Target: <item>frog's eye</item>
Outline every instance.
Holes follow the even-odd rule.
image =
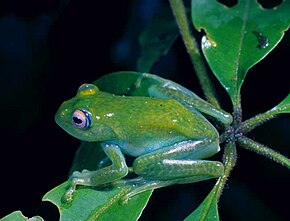
[[[90,127],[91,125],[91,113],[89,111],[82,109],[79,109],[75,110],[72,116],[72,122],[75,127],[82,129],[86,129]]]

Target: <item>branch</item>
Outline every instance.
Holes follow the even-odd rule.
[[[243,137],[238,138],[237,143],[242,147],[249,150],[253,151],[270,159],[290,169],[290,159],[289,159],[285,156],[267,147],[248,138],[243,136]]]
[[[169,0],[170,4],[182,37],[183,41],[192,61],[194,69],[200,82],[203,91],[206,98],[210,103],[216,107],[220,107],[219,103],[215,95],[215,92],[204,63],[204,61],[199,50],[195,39],[191,33],[190,30],[189,24],[187,19],[185,7],[182,0]]]
[[[223,176],[219,178],[218,183],[217,181],[218,189],[218,198],[220,198],[220,197],[230,173],[234,167],[236,163],[237,155],[236,150],[236,146],[234,142],[228,142],[225,147],[224,149],[223,162],[223,163],[225,167],[225,172]]]
[[[238,131],[244,134],[248,133],[256,127],[261,125],[266,122],[275,117],[280,113],[275,110],[276,109],[272,109],[268,111],[267,112],[256,115],[256,116],[245,121],[244,121],[238,129]]]

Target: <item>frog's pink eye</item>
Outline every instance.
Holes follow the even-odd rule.
[[[82,109],[79,109],[75,110],[72,116],[72,124],[76,127],[82,129],[86,129],[90,127],[91,125],[91,113],[89,111]]]

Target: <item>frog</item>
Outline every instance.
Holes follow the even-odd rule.
[[[207,159],[220,152],[219,134],[216,128],[205,116],[208,116],[226,126],[232,123],[232,115],[210,104],[188,89],[172,81],[156,75],[144,73],[136,80],[134,87],[136,91],[147,83],[147,96],[117,95],[102,91],[94,84],[83,84],[79,87],[76,96],[62,103],[55,116],[56,123],[69,134],[82,141],[99,143],[107,157],[102,162],[109,160],[112,164],[91,171],[87,170],[73,172],[69,179],[70,185],[61,201],[68,203],[73,200],[73,196],[78,186],[94,187],[110,185],[126,185],[131,188],[120,200],[121,204],[125,204],[133,197],[145,191],[178,184],[193,183],[224,176],[224,167],[221,162]],[[128,166],[126,160],[127,156],[134,159],[132,165]],[[132,173],[136,176],[128,176]]]

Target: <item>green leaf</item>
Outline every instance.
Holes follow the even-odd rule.
[[[128,71],[119,71],[121,72],[116,72],[110,73],[101,77],[95,81],[93,83],[98,86],[100,90],[115,94],[122,95],[131,95],[131,94],[135,89],[135,83],[137,79],[141,76],[141,73]],[[147,94],[144,90],[144,96],[148,95]]]
[[[140,96],[149,96],[148,91],[149,86],[153,85],[151,84],[159,85],[163,83],[159,81],[155,78],[148,76],[143,79],[147,79],[143,80],[141,85],[139,85],[137,89],[135,84],[137,80],[143,73],[138,72],[126,71],[122,71],[118,72],[114,72],[103,76],[93,83],[97,85],[100,90],[115,94],[121,95]]]
[[[217,189],[218,185],[215,185],[215,186],[208,195],[205,199],[194,212],[189,215],[184,221],[219,221],[219,217],[217,207]]]
[[[97,167],[99,162],[105,158],[106,156],[102,149],[100,144],[99,143],[82,141],[80,146],[77,151],[69,174],[73,174],[71,173],[75,171],[80,171],[84,169],[91,170],[96,170]]]
[[[74,196],[74,200],[70,204],[65,204],[61,202],[61,198],[67,189],[70,183],[65,182],[52,190],[46,194],[43,198],[44,201],[48,201],[53,203],[58,207],[60,214],[60,220],[64,221],[77,220],[88,220],[95,221],[110,220],[114,221],[119,220],[123,220],[134,221],[138,219],[147,203],[151,194],[150,190],[131,199],[127,204],[123,205],[119,205],[119,200],[128,189],[124,187],[111,189],[98,190],[90,188],[78,188],[78,189]]]
[[[1,221],[43,221],[43,219],[41,217],[37,216],[30,218],[25,217],[21,212],[22,211],[16,211],[6,216],[1,219],[0,220]]]
[[[265,57],[281,40],[285,31],[289,28],[290,20],[290,1],[285,1],[276,7],[271,9],[265,9],[254,0],[241,0],[234,6],[230,8],[216,1],[210,0],[197,1],[192,0],[192,20],[195,27],[199,30],[204,29],[207,35],[202,38],[202,50],[211,68],[215,75],[229,94],[234,105],[236,105],[239,101],[240,90],[248,70],[254,65]]]
[[[287,97],[285,99],[272,109],[273,110],[275,110],[275,112],[280,113],[290,113],[290,92]]]
[[[138,61],[137,70],[144,72],[150,72],[155,62],[158,61],[161,56],[167,54],[167,53],[174,42],[177,38],[179,31],[176,23],[171,11],[167,12],[153,18],[141,34],[139,40],[141,47],[142,53],[142,57]]]

